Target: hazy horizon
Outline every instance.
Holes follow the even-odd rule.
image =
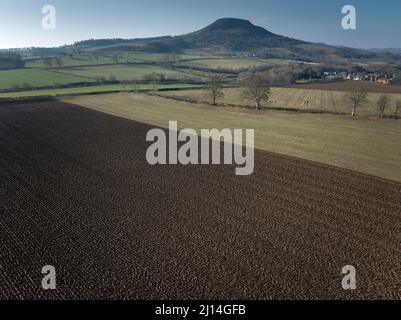
[[[262,1],[250,0],[245,3],[238,0],[205,0],[200,3],[194,0],[172,0],[168,1],[156,0],[151,3],[145,0],[117,0],[112,3],[107,3],[97,0],[80,1],[76,0],[65,1],[59,0],[48,1],[32,0],[27,3],[22,0],[15,0],[11,3],[5,0],[0,0],[0,28],[8,32],[0,35],[0,48],[53,47],[73,44],[74,42],[91,39],[118,38],[131,39],[185,34],[198,30],[221,18],[231,17],[249,20],[253,23],[277,34],[311,42],[367,49],[378,48],[401,48],[401,38],[399,34],[401,23],[397,16],[401,9],[401,3],[396,0],[388,0],[386,7],[360,0],[346,1],[334,0],[327,3],[317,0],[308,0],[298,3],[291,0],[278,0]],[[357,10],[357,30],[345,30],[341,28],[341,8],[348,3],[354,5]],[[41,24],[42,17],[41,9],[46,4],[54,5],[57,10],[57,29],[52,31],[42,29]]]

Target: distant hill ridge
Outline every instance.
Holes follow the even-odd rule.
[[[222,18],[202,29],[194,32],[178,36],[167,36],[155,38],[135,39],[128,40],[118,39],[90,40],[76,43],[75,47],[82,49],[111,52],[116,51],[141,51],[162,53],[167,52],[181,52],[188,49],[200,49],[222,54],[235,55],[242,53],[250,54],[266,58],[273,58],[299,60],[312,62],[331,61],[338,59],[380,59],[392,54],[388,53],[341,47],[331,46],[319,43],[312,43],[275,34],[244,19],[232,18]]]
[[[400,55],[395,49],[391,54],[380,50],[366,50],[332,46],[320,43],[312,43],[275,34],[244,19],[232,18],[221,18],[203,29],[190,33],[177,36],[166,36],[138,39],[94,39],[77,42],[73,45],[50,49],[40,48],[30,49],[42,55],[54,55],[78,50],[103,53],[128,52],[180,53],[190,49],[222,55],[236,56],[243,55],[265,58],[272,58],[294,60],[309,62],[332,62],[350,59],[399,59]]]
[[[191,46],[201,48],[213,46],[221,46],[223,49],[235,51],[245,51],[276,47],[286,47],[297,44],[301,44],[304,42],[274,34],[263,28],[253,25],[250,21],[246,20],[231,18],[225,18],[218,20],[205,28],[195,32],[181,36],[180,38]]]
[[[129,47],[133,50],[145,49],[148,51],[176,51],[196,48],[207,49],[213,47],[219,46],[221,50],[232,51],[236,52],[240,51],[259,50],[264,48],[279,47],[287,47],[292,45],[301,44],[306,42],[285,37],[272,33],[262,27],[256,26],[247,20],[235,18],[223,18],[216,21],[210,25],[200,30],[179,36],[168,36],[155,38],[133,39],[129,40],[123,39],[111,39],[89,40],[78,42],[74,46],[88,47],[105,46],[114,47],[114,50],[118,50],[122,46]]]
[[[198,31],[188,34],[189,36],[192,35],[207,34],[219,32],[231,32],[234,34],[242,34],[250,36],[278,36],[263,28],[253,25],[250,21],[241,19],[233,18],[223,18],[216,21],[210,25]]]

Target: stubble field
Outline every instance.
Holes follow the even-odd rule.
[[[283,87],[272,87],[269,104],[265,107],[293,111],[296,110],[312,111],[328,113],[350,114],[352,104],[347,91],[324,89],[316,83],[316,87],[309,85],[297,85],[289,88]],[[230,104],[240,106],[252,106],[253,102],[243,98],[243,88],[224,88],[224,97],[218,100],[219,103]],[[162,96],[170,97],[180,99],[185,99],[194,100],[200,102],[211,102],[204,90],[200,89],[199,90],[163,92]],[[368,102],[358,109],[358,115],[367,116],[378,116],[378,111],[377,102],[382,93],[375,92],[368,92]],[[401,93],[387,93],[389,100],[389,104],[385,112],[388,115],[394,115],[396,105],[396,101],[401,101]]]

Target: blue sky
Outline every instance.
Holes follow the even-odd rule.
[[[302,0],[158,0],[116,0],[112,1],[92,0],[0,0],[0,48],[35,46],[56,46],[90,38],[133,38],[166,35],[177,35],[197,30],[222,17],[234,17],[247,19],[275,33],[309,41],[363,48],[390,47],[401,47],[401,1],[397,0]],[[41,26],[41,9],[46,4],[54,5],[57,10],[57,29],[53,31],[43,30]],[[341,25],[341,8],[349,3],[357,8],[357,30],[342,30]]]

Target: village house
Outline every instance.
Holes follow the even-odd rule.
[[[391,77],[387,75],[382,75],[371,73],[366,74],[362,73],[349,73],[344,79],[344,80],[365,81],[386,85],[388,85],[392,84],[394,76],[392,77]]]
[[[324,72],[323,75],[323,79],[332,80],[336,80],[341,79],[341,77],[340,73],[336,72]]]
[[[380,84],[386,85],[390,85],[391,84],[393,80],[388,78],[379,78],[376,82]]]
[[[362,74],[352,73],[353,74],[348,74],[346,78],[345,79],[345,80],[349,80],[360,81],[365,78],[364,77]]]

